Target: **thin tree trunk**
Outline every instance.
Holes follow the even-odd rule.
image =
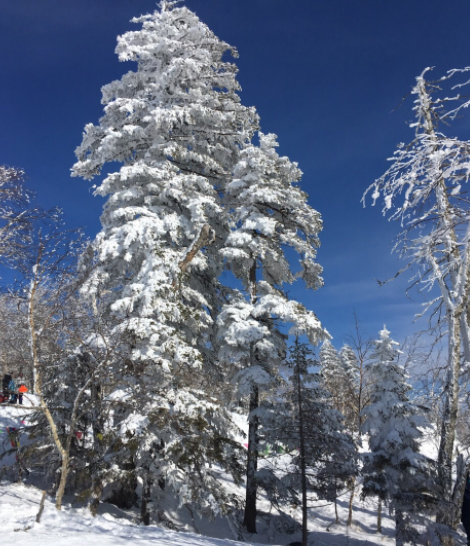
[[[56,497],[56,509],[61,511],[61,505],[69,470],[70,453],[73,437],[74,437],[76,424],[79,418],[78,410],[80,401],[84,393],[88,388],[93,378],[92,374],[82,387],[75,398],[70,419],[69,431],[65,442],[65,446],[61,443],[57,433],[57,429],[51,413],[47,407],[42,395],[40,397],[41,402],[44,406],[44,411],[50,418],[51,427],[56,444],[57,447],[62,457],[62,466],[60,483]]]
[[[302,404],[301,377],[300,375],[299,362],[296,366],[297,384],[297,397],[299,421],[299,440],[301,481],[302,495],[302,546],[307,546],[308,523],[307,502],[307,486],[306,469],[305,448],[304,425],[304,418]],[[336,498],[335,500],[335,509],[336,507]]]
[[[143,484],[142,488],[141,507],[141,520],[143,524],[147,526],[150,525],[150,519],[149,504],[151,500],[151,482],[148,475],[146,475]]]
[[[249,417],[248,445],[246,483],[246,492],[245,507],[243,524],[248,533],[257,533],[256,527],[257,507],[257,488],[256,475],[258,463],[258,439],[259,417],[252,414],[259,406],[259,389],[257,385],[253,384],[251,388],[250,396]],[[253,304],[256,300],[256,259],[253,257],[253,262],[250,268],[249,278],[251,286],[251,300]],[[254,365],[255,357],[253,343],[250,347],[250,366]]]
[[[94,517],[96,516],[103,488],[103,479],[101,473],[101,466],[99,463],[103,456],[103,432],[104,428],[102,408],[101,385],[95,381],[92,382],[91,388],[92,412],[92,421],[94,461],[97,465],[98,469],[92,474],[92,493],[89,505],[89,510]]]
[[[378,533],[382,533],[382,502],[380,498],[378,502],[377,521],[377,531]]]
[[[30,289],[28,311],[28,316],[31,358],[33,366],[33,381],[32,390],[35,394],[39,394],[41,391],[40,379],[38,378],[39,370],[39,360],[37,350],[37,344],[36,331],[34,317],[34,310],[35,296],[37,288],[37,282],[33,279],[31,282]]]
[[[403,546],[405,541],[404,540],[404,522],[403,513],[400,509],[396,508],[395,511],[395,538],[396,546]]]
[[[30,300],[28,308],[28,319],[30,334],[30,345],[34,374],[34,392],[39,397],[40,407],[44,414],[49,425],[54,442],[61,457],[61,475],[59,485],[56,496],[56,509],[61,510],[62,502],[69,470],[70,449],[78,413],[78,404],[83,394],[91,381],[91,376],[79,392],[74,402],[69,431],[64,445],[60,440],[57,426],[42,393],[42,379],[39,361],[38,344],[35,321],[35,297],[38,286],[37,279],[32,279],[30,289]],[[39,266],[40,260],[42,255],[40,251],[36,266]]]
[[[259,391],[257,386],[253,385],[251,390],[250,399],[250,409],[248,440],[246,496],[245,508],[243,525],[249,533],[256,533],[257,498],[257,491],[256,476],[258,460],[258,434],[259,420],[257,416],[253,416],[251,413],[259,407]]]
[[[469,466],[466,465],[462,454],[459,454],[456,467],[454,489],[452,493],[452,505],[451,503],[453,521],[452,522],[452,529],[456,530],[459,526],[462,514],[462,507],[463,497],[465,493],[465,488],[467,484],[467,478],[469,470]]]
[[[33,391],[39,397],[40,407],[44,414],[49,424],[54,441],[62,459],[61,470],[61,478],[56,499],[56,506],[57,510],[61,510],[61,502],[65,487],[65,482],[68,470],[68,454],[64,448],[60,440],[57,427],[42,394],[42,381],[40,369],[38,350],[38,344],[35,321],[35,297],[38,286],[38,282],[36,278],[32,278],[30,286],[28,313],[28,317],[30,340],[30,346],[33,369],[33,379],[34,377]],[[40,246],[39,252],[35,268],[38,269],[42,256],[42,246]]]
[[[98,480],[93,480],[92,486],[92,490],[91,499],[89,505],[89,509],[93,517],[96,517],[103,489],[103,483],[101,479],[96,479]]]
[[[58,489],[56,495],[56,501],[55,505],[57,510],[61,510],[62,505],[62,501],[65,490],[66,483],[68,475],[69,467],[69,453],[64,450],[62,454],[61,471],[61,476]]]
[[[351,481],[351,492],[349,502],[349,509],[348,516],[347,525],[349,528],[352,524],[353,514],[353,503],[355,492],[355,476],[354,476]]]
[[[458,401],[459,387],[458,380],[460,373],[460,314],[450,311],[447,313],[449,353],[448,369],[445,387],[444,408],[444,413],[442,418],[440,443],[437,462],[439,479],[442,492],[441,497],[446,503],[438,509],[436,519],[437,523],[449,526],[454,529],[458,524],[454,512],[459,510],[460,506],[453,509],[447,504],[453,501],[453,490],[452,465],[458,410]],[[447,536],[442,538],[445,546],[452,546],[454,542],[453,536]]]

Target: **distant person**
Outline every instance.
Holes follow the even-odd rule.
[[[3,402],[5,402],[9,401],[10,397],[9,385],[12,380],[12,375],[10,374],[4,374],[3,381],[2,379],[2,384]]]
[[[12,376],[13,376],[13,372],[10,372],[9,377],[10,375],[11,379],[8,385],[8,390],[10,394],[10,399],[9,403],[12,404],[16,404],[18,400],[18,397],[17,386]]]
[[[470,477],[467,473],[466,481],[466,485],[463,499],[462,508],[461,521],[465,529],[467,537],[467,546],[470,546]]]
[[[21,406],[23,403],[23,396],[28,390],[23,382],[19,385],[18,392],[18,401]]]
[[[22,371],[20,371],[18,375],[16,383],[17,383],[18,387],[18,402],[20,405],[23,404],[23,396],[28,390],[25,385],[24,375]]]

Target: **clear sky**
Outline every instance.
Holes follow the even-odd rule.
[[[391,241],[399,227],[382,218],[379,207],[363,209],[360,199],[366,187],[384,172],[398,142],[412,140],[412,132],[405,123],[412,119],[411,99],[395,110],[425,66],[435,66],[435,76],[443,75],[447,70],[470,65],[469,0],[354,0],[187,0],[184,4],[195,12],[221,38],[238,48],[242,103],[258,108],[263,131],[278,134],[281,154],[298,163],[304,173],[302,188],[310,195],[310,204],[322,214],[324,222],[318,261],[324,266],[325,287],[311,294],[296,286],[290,293],[316,312],[339,346],[353,327],[352,313],[355,308],[364,328],[374,336],[385,322],[395,338],[402,339],[412,328],[413,315],[420,310],[418,297],[408,300],[404,293],[405,279],[380,288],[375,280],[391,277],[403,265],[390,253]],[[157,8],[155,0],[0,0],[0,163],[25,168],[29,186],[36,191],[42,207],[60,206],[70,227],[84,226],[91,237],[98,231],[102,200],[92,196],[89,183],[69,176],[85,123],[97,123],[102,112],[100,87],[136,67],[131,63],[119,63],[114,52],[117,35],[137,28],[129,19]],[[470,117],[463,126],[470,138]]]

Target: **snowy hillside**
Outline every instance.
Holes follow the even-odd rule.
[[[52,544],[56,546],[81,546],[85,544],[106,546],[110,545],[117,546],[136,542],[140,545],[165,546],[173,545],[190,546],[228,546],[236,543],[228,540],[210,539],[192,534],[180,533],[161,529],[154,526],[137,526],[130,521],[119,517],[118,511],[113,514],[109,513],[93,518],[85,509],[65,510],[59,513],[48,499],[39,525],[35,520],[42,494],[38,489],[20,484],[2,484],[0,495],[0,524],[3,530],[2,535],[5,543],[13,544],[17,541],[26,546],[48,546]]]
[[[164,546],[174,545],[189,546],[228,546],[242,543],[224,539],[211,538],[189,533],[179,533],[152,526],[136,525],[119,510],[110,505],[106,507],[110,510],[94,518],[84,509],[72,509],[67,505],[62,512],[58,513],[50,499],[46,499],[44,511],[39,524],[35,522],[41,497],[41,491],[33,487],[20,484],[9,484],[2,482],[0,492],[0,525],[2,529],[2,538],[5,544],[14,544],[18,541],[25,546],[80,546],[84,544],[106,546],[117,546],[132,543],[141,545]],[[354,530],[346,535],[346,527],[342,525],[328,532],[325,528],[329,519],[327,513],[316,512],[312,520],[316,531],[311,535],[316,545],[349,546],[364,546],[375,543],[389,545],[395,543],[389,536],[380,536],[372,532],[374,514],[363,508],[356,513],[359,521]],[[268,537],[260,535],[259,539],[265,544],[287,544],[297,537],[283,537],[282,541],[277,538],[273,541],[267,541]],[[248,546],[257,542],[248,541],[243,543]]]
[[[53,500],[47,496],[40,524],[36,523],[42,492],[35,484],[39,483],[34,471],[25,483],[14,483],[4,480],[0,482],[0,526],[5,544],[14,544],[20,541],[22,545],[46,546],[81,546],[85,544],[105,546],[117,546],[136,542],[141,545],[164,546],[172,545],[191,546],[228,546],[243,543],[230,540],[233,536],[225,518],[218,518],[212,522],[196,518],[195,526],[201,534],[186,532],[193,529],[191,522],[179,521],[184,532],[175,532],[155,525],[145,526],[139,524],[137,512],[121,510],[108,503],[101,503],[98,516],[94,519],[87,509],[70,503],[71,499],[67,499],[62,512],[56,512]],[[383,516],[383,535],[376,534],[376,503],[370,500],[362,502],[357,494],[354,503],[354,525],[348,530],[346,524],[348,505],[348,495],[341,496],[338,503],[340,524],[334,525],[334,506],[330,503],[320,500],[309,510],[309,527],[311,544],[318,546],[366,546],[374,544],[393,546],[393,522],[385,512]],[[6,426],[28,427],[28,413],[19,406],[2,405],[0,412],[0,471],[10,467],[7,474],[14,477],[14,453],[4,454],[12,449],[6,434]],[[265,544],[282,546],[299,539],[299,535],[278,535],[264,521],[270,509],[269,503],[260,500],[259,535],[245,535],[244,545]],[[288,511],[290,516],[300,521],[300,508],[292,505]],[[243,492],[230,482],[226,486],[238,495]],[[246,427],[245,418],[236,415],[240,428]],[[24,435],[21,443],[28,442]]]
[[[2,543],[15,544],[18,540],[24,545],[44,546],[53,544],[57,546],[76,546],[86,544],[99,544],[103,546],[111,545],[115,546],[137,542],[142,545],[163,546],[173,545],[210,546],[228,546],[236,543],[228,540],[212,539],[188,533],[179,533],[154,526],[147,527],[135,524],[131,513],[126,513],[111,505],[103,504],[101,514],[94,519],[85,508],[72,508],[66,503],[62,512],[57,512],[52,499],[46,497],[40,523],[35,523],[42,495],[42,491],[36,487],[20,483],[10,483],[4,480],[0,484],[0,527],[2,531]],[[2,405],[0,409],[0,458],[0,469],[4,470],[15,464],[14,453],[8,453],[12,449],[6,433],[6,426],[20,428],[28,425],[27,412],[19,406]],[[35,481],[34,472],[28,481]]]
[[[35,523],[42,494],[41,490],[33,485],[38,480],[33,471],[26,483],[13,483],[3,480],[0,484],[0,527],[6,544],[13,544],[20,539],[22,545],[45,546],[51,544],[58,546],[71,546],[87,544],[118,545],[136,541],[143,546],[150,543],[154,546],[180,545],[203,546],[227,546],[240,543],[230,540],[231,532],[225,518],[219,518],[212,522],[196,519],[197,530],[207,536],[184,532],[175,532],[152,525],[147,527],[135,523],[137,516],[134,512],[121,510],[110,504],[101,503],[98,517],[93,518],[87,509],[66,502],[62,512],[57,512],[52,499],[47,496],[40,523]],[[347,516],[347,496],[339,500],[340,525],[334,526],[334,505],[319,501],[318,506],[310,511],[310,524],[311,538],[317,546],[325,545],[338,546],[364,546],[368,543],[393,545],[391,520],[384,518],[384,535],[376,535],[375,530],[376,511],[374,503],[357,500],[355,504],[355,522],[349,533],[344,523]],[[15,459],[14,453],[4,454],[12,449],[5,431],[7,426],[20,428],[28,425],[28,413],[19,406],[2,405],[0,409],[0,458],[0,470],[10,466],[14,467]],[[256,536],[246,536],[244,544],[258,544],[285,545],[300,538],[296,535],[277,535],[260,521],[260,533]],[[289,514],[297,519],[300,515],[300,508],[292,506]],[[261,502],[261,509],[265,514],[269,509],[268,503]],[[10,468],[7,475],[14,476],[14,471]],[[235,484],[226,484],[235,491]],[[182,529],[190,529],[188,525],[182,525]],[[244,425],[240,415],[239,424]],[[23,435],[22,442],[27,441]]]

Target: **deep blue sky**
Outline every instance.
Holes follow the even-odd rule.
[[[419,310],[418,298],[408,301],[404,294],[405,279],[379,288],[375,280],[391,277],[402,264],[390,253],[391,241],[399,226],[386,222],[378,207],[363,209],[360,200],[364,189],[387,168],[387,161],[400,141],[411,141],[412,133],[405,122],[412,119],[410,99],[393,112],[425,66],[435,66],[436,77],[450,69],[470,65],[470,1],[462,0],[406,0],[384,1],[376,0],[186,0],[186,4],[220,37],[238,48],[242,103],[258,107],[263,131],[278,134],[281,153],[298,162],[304,173],[302,188],[310,195],[310,204],[322,214],[324,221],[319,261],[324,267],[325,288],[311,294],[294,287],[291,293],[316,312],[339,345],[353,326],[352,313],[355,308],[366,330],[375,335],[385,322],[396,338],[402,339],[412,328],[413,314]],[[131,63],[119,63],[114,52],[117,35],[138,28],[128,20],[156,8],[155,0],[0,0],[0,163],[23,167],[42,207],[61,206],[70,227],[86,226],[90,237],[98,231],[102,201],[92,196],[89,183],[68,176],[85,123],[97,122],[102,112],[100,87],[136,66]]]

